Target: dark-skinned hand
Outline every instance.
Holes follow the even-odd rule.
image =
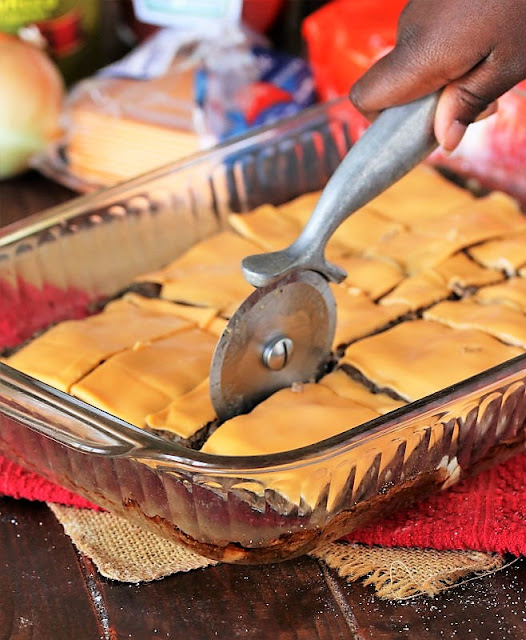
[[[435,136],[445,150],[451,151],[459,144],[469,124],[494,112],[497,106],[496,99],[526,77],[526,0],[409,0],[399,19],[396,44],[393,50],[370,68],[351,88],[351,100],[360,111],[372,119],[383,109],[408,102],[443,88],[435,118]]]

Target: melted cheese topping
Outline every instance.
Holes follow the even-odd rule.
[[[176,315],[176,308],[159,312],[156,302],[147,300],[140,306],[131,303],[128,298],[123,298],[107,305],[103,313],[80,320],[73,320],[60,323],[7,359],[10,366],[64,391],[69,391],[71,386],[107,358],[138,343],[144,343],[165,336],[176,334],[191,327],[192,323]]]
[[[523,353],[521,349],[503,344],[494,338],[478,330],[456,330],[439,323],[426,320],[416,320],[398,325],[384,332],[359,341],[348,347],[341,361],[343,365],[348,364],[356,368],[380,388],[391,388],[408,401],[423,397],[469,377]]]
[[[425,313],[426,320],[406,322],[384,330],[408,312],[421,309],[447,297],[450,292],[497,282],[504,276],[497,269],[484,269],[481,264],[515,273],[526,261],[526,223],[513,201],[499,193],[477,200],[426,167],[419,167],[350,218],[337,230],[326,252],[328,258],[350,273],[344,284],[332,287],[337,303],[337,327],[334,348],[352,342],[341,362],[354,367],[379,387],[390,388],[407,400],[415,400],[520,354],[523,350],[502,343],[526,345],[526,287],[520,279],[480,290],[472,301],[439,303]],[[181,438],[190,438],[216,418],[210,399],[208,375],[212,353],[230,315],[253,289],[244,279],[239,265],[246,255],[283,248],[295,240],[314,209],[320,194],[313,192],[278,208],[266,205],[247,215],[230,215],[230,224],[242,237],[229,230],[200,242],[165,268],[138,279],[162,284],[161,300],[149,300],[132,293],[106,307],[103,313],[86,320],[61,323],[10,358],[8,363],[138,426],[170,432]],[[225,422],[209,437],[202,450],[223,455],[259,455],[294,449],[323,440],[406,404],[370,390],[339,369],[314,384],[279,391],[248,414]],[[249,473],[235,486],[264,497],[269,489],[281,497],[285,509],[292,504],[314,508],[321,499],[331,507],[344,494],[358,491],[377,474],[390,473],[390,467],[408,459],[429,435],[429,427],[408,427],[387,434],[373,433],[340,456],[304,467],[292,465],[278,474]],[[445,425],[432,425],[430,446],[442,439]],[[24,268],[31,276],[36,270],[29,260]],[[479,265],[460,252],[467,248]]]
[[[176,303],[160,299],[149,298],[133,293],[126,293],[123,297],[127,302],[143,309],[157,312],[161,315],[165,314],[174,315],[187,320],[200,328],[205,329],[215,324],[219,310],[212,308],[196,307],[188,305]]]
[[[333,349],[382,329],[405,314],[408,309],[406,305],[395,304],[388,306],[382,306],[375,303],[365,294],[349,292],[341,286],[331,286],[337,306],[337,323],[335,335],[333,342]]]
[[[447,325],[456,329],[477,329],[497,338],[505,343],[526,348],[526,318],[523,312],[506,305],[496,304],[478,304],[470,299],[461,301],[449,301],[443,302],[433,307],[424,313],[424,317]]]
[[[386,306],[397,305],[401,305],[412,311],[420,310],[448,297],[450,292],[443,278],[438,274],[432,271],[428,271],[423,273],[411,276],[404,280],[390,293],[381,300],[380,304]]]
[[[381,415],[372,409],[337,395],[327,387],[315,384],[305,384],[298,390],[282,389],[252,410],[249,414],[237,416],[225,422],[209,437],[202,449],[205,452],[221,455],[239,456],[268,454],[286,451],[318,442]]]
[[[520,233],[518,234],[512,234],[508,237],[487,242],[471,248],[469,250],[470,255],[479,263],[489,268],[500,269],[509,275],[515,275],[520,268],[526,264],[526,233]]]
[[[379,298],[395,287],[402,280],[404,276],[400,269],[393,263],[378,259],[372,258],[368,258],[356,255],[343,255],[332,258],[336,263],[348,273],[347,277],[342,284],[351,291],[362,292],[375,300]]]
[[[262,251],[274,251],[283,249],[296,240],[301,230],[301,226],[296,221],[269,205],[265,205],[247,214],[230,214],[229,219],[230,225],[242,236],[257,244]]]
[[[496,269],[488,268],[484,268],[472,260],[464,253],[460,252],[452,256],[434,268],[434,272],[442,277],[447,287],[453,291],[465,290],[472,287],[479,287],[498,282],[504,279],[502,272]]]
[[[485,198],[472,200],[468,205],[442,217],[420,221],[408,230],[402,230],[371,244],[367,250],[367,255],[390,257],[412,275],[436,266],[455,253],[472,245],[494,238],[520,232],[526,225],[524,218],[513,201],[502,194],[491,194]]]
[[[404,405],[406,403],[394,399],[384,393],[373,393],[367,389],[361,384],[353,380],[341,369],[337,369],[320,380],[318,384],[328,387],[335,393],[341,397],[348,398],[381,414],[387,413]]]
[[[211,403],[209,385],[209,380],[207,377],[195,388],[175,399],[166,407],[160,411],[146,416],[146,424],[153,429],[168,431],[184,439],[190,438],[206,425],[216,419],[215,411]]]
[[[510,306],[526,313],[526,279],[521,277],[514,277],[500,284],[484,287],[478,290],[474,295],[474,299],[481,304],[491,304],[498,303]]]
[[[162,270],[141,276],[140,280],[155,282],[162,285],[161,298],[193,305],[217,308],[221,313],[230,312],[238,306],[254,290],[242,277],[241,262],[245,256],[262,252],[258,246],[232,232],[223,232],[199,243]]]
[[[71,393],[83,400],[107,411],[137,426],[144,427],[146,415],[162,410],[175,398],[191,390],[208,376],[212,355],[216,342],[216,337],[197,329],[191,329],[138,348],[125,351],[108,359],[71,388]]]
[[[371,201],[370,206],[388,218],[411,226],[425,219],[439,218],[450,211],[471,201],[473,198],[466,190],[456,186],[432,169],[421,164],[387,190]]]

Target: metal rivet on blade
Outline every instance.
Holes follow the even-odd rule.
[[[275,371],[279,371],[285,367],[289,361],[294,351],[294,344],[292,340],[286,337],[279,337],[266,345],[263,351],[262,358],[263,364],[268,368]]]

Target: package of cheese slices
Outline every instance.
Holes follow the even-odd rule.
[[[218,31],[163,27],[123,58],[77,84],[69,93],[62,120],[64,134],[61,140],[35,159],[34,166],[50,177],[78,191],[84,192],[119,182],[180,159],[254,127],[268,124],[284,117],[295,115],[316,101],[309,65],[301,59],[275,51],[266,39],[243,25],[226,24]]]

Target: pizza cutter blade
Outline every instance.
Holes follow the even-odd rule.
[[[435,93],[414,102],[385,110],[351,149],[328,182],[307,224],[295,242],[285,250],[247,257],[241,265],[246,280],[258,288],[249,296],[232,317],[218,343],[213,358],[210,376],[211,400],[219,418],[223,420],[247,411],[280,388],[315,379],[329,360],[335,328],[335,302],[328,283],[342,281],[346,276],[345,272],[325,259],[325,248],[329,239],[344,220],[410,171],[437,146],[432,127],[439,96]]]
[[[316,272],[305,270],[289,273],[277,283],[259,288],[248,297],[231,319],[217,345],[213,360],[210,377],[211,396],[215,410],[221,419],[249,411],[253,406],[279,389],[300,382],[316,379],[327,362],[335,329],[335,301],[326,279]]]

